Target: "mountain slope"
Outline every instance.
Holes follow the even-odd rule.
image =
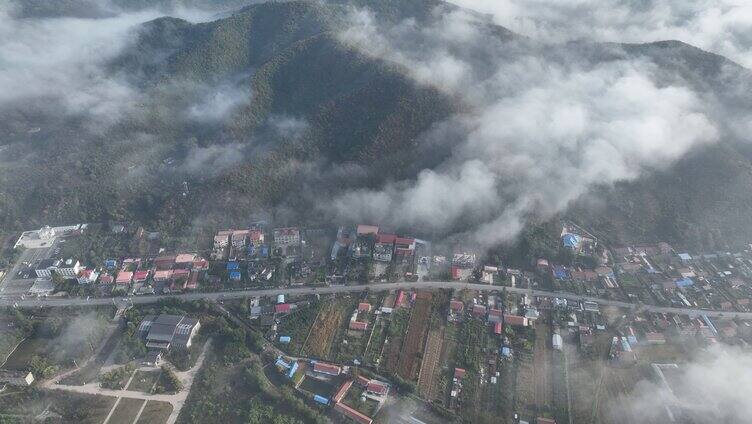
[[[173,18],[161,18],[142,25],[125,51],[107,64],[108,74],[119,76],[140,91],[139,102],[106,131],[89,131],[81,119],[58,118],[43,111],[16,110],[0,111],[0,128],[25,128],[45,121],[44,131],[35,135],[17,131],[4,153],[24,161],[0,161],[0,229],[15,230],[45,223],[114,220],[131,220],[175,232],[209,220],[236,224],[266,213],[279,222],[326,222],[327,215],[309,213],[318,201],[347,188],[378,187],[385,182],[414,178],[423,167],[433,167],[446,159],[450,151],[421,147],[418,139],[430,129],[465,108],[465,104],[432,87],[415,83],[401,66],[364,55],[340,42],[336,34],[350,5],[373,7],[376,18],[394,22],[410,17],[423,24],[456,7],[435,0],[337,1],[327,3],[301,1],[254,4],[216,21],[196,24]],[[752,164],[748,148],[738,140],[730,140],[698,151],[668,169],[598,193],[600,208],[584,201],[574,205],[571,215],[614,240],[661,239],[697,247],[718,248],[752,239],[752,229],[748,224],[752,202]],[[714,93],[728,103],[749,101],[741,87],[750,87],[750,73],[723,58],[677,42],[661,42],[641,45],[571,44],[550,47],[554,54],[566,55],[575,50],[596,62],[644,56],[674,78]],[[209,115],[225,99],[234,106],[215,120],[195,115],[195,103],[210,100],[200,113]],[[501,27],[487,26],[489,37],[516,40],[517,36]],[[183,181],[191,187],[184,195]],[[279,122],[297,121],[286,127]]]

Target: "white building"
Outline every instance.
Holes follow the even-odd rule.
[[[274,242],[277,247],[283,247],[300,244],[300,232],[298,228],[291,227],[289,228],[278,228],[274,230]]]

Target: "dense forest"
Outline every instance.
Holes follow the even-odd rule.
[[[112,221],[137,223],[173,234],[190,233],[196,226],[241,224],[262,217],[281,224],[328,225],[339,219],[326,200],[349,188],[378,187],[385,183],[414,178],[422,169],[436,167],[450,155],[451,146],[427,146],[420,140],[428,131],[468,106],[432,86],[415,82],[399,64],[365,55],[336,36],[352,6],[368,6],[379,20],[396,21],[409,17],[423,23],[438,18],[437,10],[450,11],[456,7],[435,0],[383,1],[301,1],[260,3],[237,9],[243,2],[198,0],[181,4],[218,7],[222,18],[196,23],[164,16],[133,28],[127,44],[101,66],[108,77],[116,78],[138,94],[108,119],[93,120],[77,114],[61,114],[55,103],[26,102],[0,105],[0,179],[0,231],[5,233],[47,224]],[[747,225],[752,198],[752,163],[748,149],[732,140],[699,150],[665,170],[657,171],[633,182],[598,189],[598,203],[587,199],[573,205],[568,214],[615,241],[660,239],[697,248],[723,248],[752,240],[752,230]],[[580,43],[552,47],[551,56],[571,48],[595,62],[645,56],[683,80],[737,101],[739,94],[722,88],[752,82],[749,72],[740,69],[733,85],[726,84],[729,77],[723,70],[734,65],[723,58],[678,42],[620,46]],[[50,2],[19,1],[21,17],[107,15],[83,1]],[[486,21],[489,38],[523,39]],[[144,2],[122,0],[112,3],[127,10],[139,10]]]

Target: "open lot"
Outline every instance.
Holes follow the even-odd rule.
[[[166,422],[173,409],[172,405],[167,402],[155,401],[151,400],[147,401],[146,405],[139,418],[137,424],[162,424]]]
[[[141,399],[121,398],[115,409],[107,422],[109,424],[129,424],[133,422],[145,401]]]
[[[342,323],[347,314],[350,307],[350,302],[344,302],[338,299],[338,301],[331,301],[322,306],[311,331],[307,338],[303,351],[305,355],[317,358],[329,358],[333,340]]]
[[[53,390],[40,390],[28,388],[11,392],[7,392],[0,396],[0,422],[36,422],[37,418],[41,419],[46,416],[50,416],[52,422],[91,424],[102,424],[117,398],[105,396],[82,394]]]
[[[161,370],[147,371],[138,370],[136,372],[126,390],[136,391],[140,391],[146,393],[151,393],[151,390],[159,378]]]

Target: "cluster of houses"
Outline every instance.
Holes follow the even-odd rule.
[[[274,363],[278,371],[292,381],[295,388],[319,404],[329,406],[346,417],[358,423],[369,424],[373,423],[373,418],[358,410],[357,405],[349,404],[345,398],[351,390],[357,390],[359,402],[372,401],[378,404],[374,411],[379,410],[386,400],[391,388],[388,383],[360,375],[355,376],[351,375],[349,367],[316,360],[298,359],[296,360],[279,355]],[[311,378],[327,384],[310,385],[320,389],[304,389],[303,380]],[[318,392],[330,387],[334,388],[330,392]],[[309,392],[308,390],[316,391],[317,393]]]

